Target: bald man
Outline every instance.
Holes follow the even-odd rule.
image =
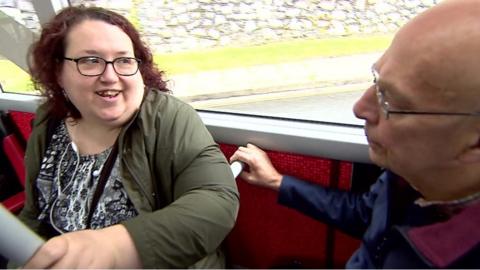
[[[480,14],[480,1],[474,0],[445,1],[414,18],[397,33],[391,45],[384,54],[372,67],[374,83],[355,104],[354,111],[357,117],[365,120],[365,131],[369,145],[369,154],[372,161],[386,170],[364,195],[328,189],[279,173],[272,165],[265,152],[251,144],[239,148],[230,160],[241,160],[249,165],[249,172],[242,172],[241,177],[248,182],[279,191],[278,203],[298,210],[314,218],[336,226],[348,233],[362,238],[362,244],[347,263],[347,268],[480,268]]]

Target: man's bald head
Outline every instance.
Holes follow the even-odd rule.
[[[417,16],[399,30],[390,47],[380,61],[390,60],[389,64],[398,66],[391,69],[397,71],[401,69],[420,84],[437,89],[437,94],[449,99],[459,99],[458,90],[480,92],[480,57],[480,1],[472,0],[452,0],[443,2]]]
[[[375,76],[375,85],[369,89],[355,105],[354,110],[357,117],[366,120],[365,127],[370,146],[369,150],[370,156],[376,164],[389,169],[400,175],[421,192],[426,198],[436,200],[448,200],[460,198],[480,191],[480,117],[470,117],[469,114],[480,112],[480,15],[480,0],[453,0],[443,2],[419,15],[399,30],[392,43],[383,56],[374,64]],[[390,111],[391,117],[387,117],[386,109]]]

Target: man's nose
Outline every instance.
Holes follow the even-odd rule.
[[[356,117],[364,120],[370,123],[377,123],[379,119],[379,106],[378,101],[376,96],[375,87],[373,84],[371,87],[366,90],[360,98],[355,104],[353,108],[353,111]]]

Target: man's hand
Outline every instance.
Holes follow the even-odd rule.
[[[283,177],[274,167],[266,153],[255,145],[248,143],[246,147],[240,146],[235,153],[231,156],[230,161],[231,162],[239,160],[245,163],[249,166],[249,171],[243,171],[240,175],[241,178],[252,184],[269,188],[278,191]]]

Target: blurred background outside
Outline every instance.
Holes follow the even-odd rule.
[[[164,71],[174,95],[188,102],[198,109],[310,120],[343,124],[363,125],[353,115],[351,109],[355,101],[371,83],[370,67],[388,46],[394,33],[412,17],[440,1],[434,0],[310,0],[200,0],[196,1],[176,0],[71,0],[67,1],[51,1],[58,6],[73,5],[102,6],[116,11],[126,16],[140,31],[145,41],[153,51],[156,64]],[[39,34],[40,26],[38,12],[39,4],[31,1],[49,2],[45,0],[0,0],[0,32],[2,39],[18,35],[18,28],[35,36]],[[12,58],[8,52],[0,51],[0,83],[6,92],[36,93],[31,84],[27,73]]]

